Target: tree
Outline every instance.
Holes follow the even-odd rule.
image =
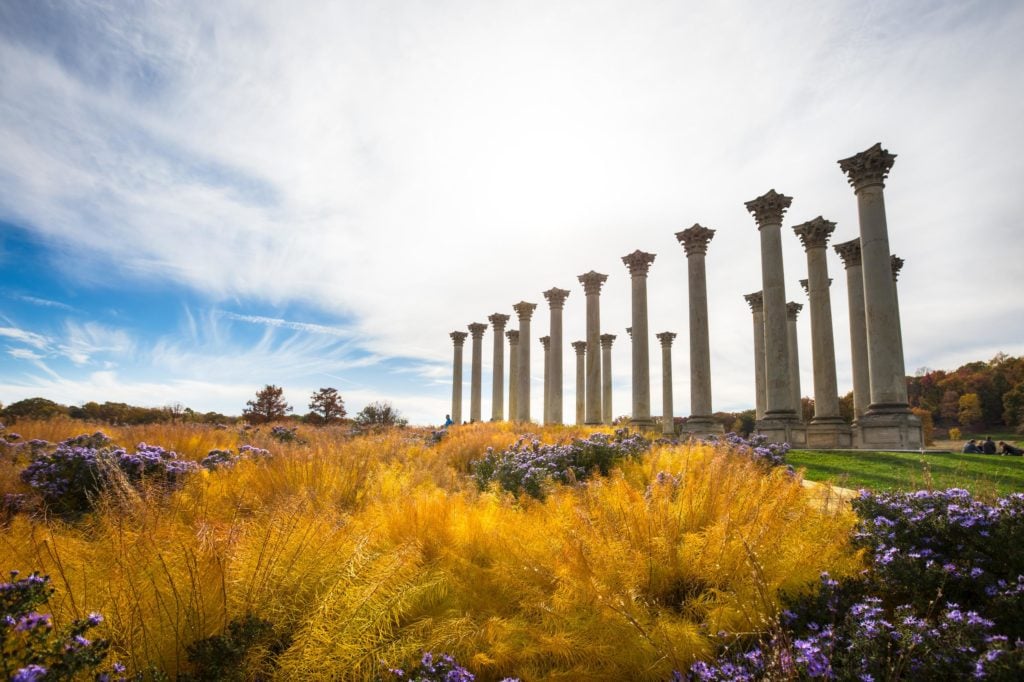
[[[341,397],[336,388],[321,388],[311,396],[309,408],[312,414],[316,415],[318,423],[329,424],[344,418],[347,413]]]
[[[854,416],[854,411],[853,392],[851,391],[839,398],[839,412],[841,417],[848,423],[852,423]]]
[[[355,416],[355,420],[358,425],[365,428],[397,426],[402,427],[407,424],[407,420],[401,417],[400,413],[387,402],[375,402],[369,404]]]
[[[62,415],[68,415],[68,407],[41,397],[34,397],[10,403],[2,412],[3,416],[10,419],[38,419],[43,420]]]
[[[966,428],[970,429],[979,425],[982,418],[982,410],[980,398],[977,393],[968,393],[959,398],[958,422]]]
[[[1004,423],[1009,426],[1015,428],[1024,425],[1024,382],[1017,385],[1014,389],[1004,394],[1003,399],[1004,410],[1003,419]]]
[[[293,408],[286,403],[283,394],[283,388],[272,385],[267,385],[262,389],[257,391],[255,400],[247,401],[243,416],[248,421],[254,425],[284,418]]]

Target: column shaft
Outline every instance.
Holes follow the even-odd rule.
[[[611,425],[614,419],[612,400],[612,388],[613,390],[611,367],[611,348],[616,336],[611,334],[602,334],[600,337],[602,353],[602,421],[605,425]]]
[[[826,248],[830,237],[835,228],[835,223],[820,217],[793,228],[805,247],[808,266],[808,277],[805,287],[809,298],[814,391],[814,423],[839,420],[839,407],[830,293]]]
[[[600,424],[602,413],[600,350],[600,304],[599,297],[601,288],[608,276],[591,271],[577,277],[584,286],[586,298],[586,389],[585,424]]]
[[[551,412],[551,382],[552,384],[551,362],[550,335],[538,338],[543,348],[544,366],[544,396],[543,423],[547,425],[552,423]]]
[[[647,276],[651,263],[655,260],[655,255],[638,250],[622,258],[631,274],[632,342],[632,422],[641,425],[651,424],[650,402],[650,370],[647,295]]]
[[[840,255],[845,267],[847,284],[851,349],[851,364],[854,404],[854,421],[859,420],[867,410],[870,402],[870,378],[868,362],[866,323],[860,243],[858,239],[834,245],[834,250]]]
[[[662,375],[663,397],[662,424],[662,432],[671,435],[675,435],[673,399],[673,387],[671,353],[671,346],[676,334],[669,332],[658,333],[657,337],[661,343],[662,353]]]
[[[787,326],[788,366],[790,389],[792,393],[792,404],[797,406],[796,416],[802,421],[803,414],[801,397],[799,359],[796,321],[798,312],[802,309],[802,305],[791,301],[787,306]]]
[[[550,306],[550,387],[550,423],[557,424],[563,424],[563,344],[563,310],[565,301],[570,294],[568,290],[553,288],[543,293]]]
[[[577,341],[572,344],[576,354],[576,393],[575,397],[576,415],[575,423],[578,425],[583,425],[585,421],[585,374],[586,370],[585,365],[586,345],[586,341]]]
[[[531,346],[530,342],[531,330],[531,317],[537,305],[523,301],[513,306],[519,318],[519,334],[518,353],[519,357],[518,370],[517,407],[517,421],[524,422],[530,422],[531,402],[531,373],[530,358]]]
[[[683,246],[687,257],[688,273],[688,289],[691,419],[709,420],[712,413],[709,325],[708,314],[705,257],[709,243],[715,234],[715,230],[697,224],[675,235]]]
[[[502,421],[504,417],[504,329],[510,316],[496,313],[488,317],[493,327],[493,348],[492,397],[492,421]]]
[[[509,341],[509,421],[516,421],[518,418],[518,391],[519,381],[518,377],[519,359],[518,349],[519,335],[519,330],[510,330],[505,333]]]
[[[473,323],[468,326],[472,340],[471,393],[470,422],[481,422],[482,378],[482,336],[488,325],[481,323]]]
[[[458,425],[462,423],[462,390],[463,380],[462,376],[463,364],[463,349],[465,338],[469,335],[465,332],[451,332],[450,337],[453,341],[454,346],[453,367],[453,381],[452,398],[451,417],[454,423]]]
[[[761,291],[744,296],[752,310],[754,345],[755,393],[756,419],[760,420],[764,418],[766,402],[766,380],[765,357],[763,299]]]

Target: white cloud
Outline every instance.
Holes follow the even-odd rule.
[[[21,343],[29,345],[40,350],[44,349],[48,346],[49,340],[43,335],[13,327],[0,327],[0,337],[5,337]]]

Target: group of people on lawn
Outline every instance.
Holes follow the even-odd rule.
[[[987,454],[997,454],[997,445],[989,436],[983,441],[979,442],[974,439],[970,439],[964,446],[962,452],[964,453]],[[1000,440],[998,452],[1003,455],[1011,455],[1024,456],[1024,449],[1019,448]]]

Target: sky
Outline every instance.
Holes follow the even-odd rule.
[[[805,303],[806,255],[791,227],[820,215],[837,223],[833,244],[858,236],[856,198],[836,162],[878,143],[898,156],[885,188],[891,251],[906,260],[898,285],[907,370],[948,369],[1003,353],[1024,355],[1024,241],[1019,232],[1024,200],[1024,3],[1008,1],[676,2],[599,0],[435,2],[0,0],[0,404],[40,395],[68,405],[107,400],[238,414],[261,386],[276,383],[299,414],[318,387],[336,387],[352,414],[373,400],[387,400],[415,424],[439,424],[451,407],[452,347],[448,334],[524,300],[539,304],[533,319],[532,413],[539,419],[543,387],[539,337],[548,332],[548,309],[540,292],[556,286],[572,291],[565,306],[565,416],[574,416],[574,340],[584,339],[584,294],[576,276],[592,269],[610,275],[601,295],[602,332],[613,333],[613,413],[630,412],[629,275],[620,258],[637,249],[657,254],[648,278],[652,413],[661,412],[660,349],[652,334],[673,330],[675,415],[690,414],[686,258],[673,234],[697,223],[717,230],[707,254],[713,408],[738,411],[754,405],[753,331],[744,294],[761,289],[758,231],[743,203],[773,188],[795,198],[782,226],[787,298]],[[839,392],[852,389],[845,273],[837,255],[828,249]],[[798,320],[803,394],[813,393],[807,307]],[[483,416],[491,416],[491,331],[483,342]],[[469,411],[470,345],[467,341],[463,414]]]

